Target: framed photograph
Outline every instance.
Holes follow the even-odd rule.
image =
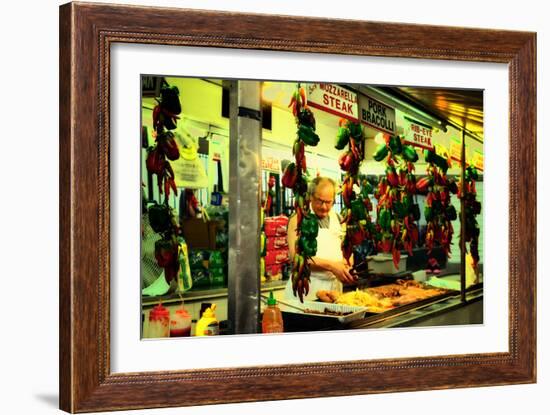
[[[536,34],[526,32],[99,4],[69,3],[60,7],[60,408],[71,413],[513,384],[536,382]]]

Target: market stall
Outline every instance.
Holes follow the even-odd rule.
[[[159,88],[143,99],[143,169],[142,295],[143,337],[150,337],[150,325],[158,316],[173,315],[182,308],[190,317],[193,336],[208,307],[218,323],[216,334],[258,333],[265,310],[280,307],[285,331],[298,331],[447,324],[477,324],[482,322],[483,266],[481,202],[483,193],[483,134],[430,105],[432,101],[413,100],[411,90],[357,85],[306,83],[207,80],[187,78],[155,78]],[[323,266],[326,255],[342,264],[333,274],[340,277],[338,292],[323,292],[314,283],[319,274],[330,275],[333,265]],[[311,185],[316,177],[334,184],[333,198],[321,198],[316,210]],[[328,253],[317,241],[330,230],[339,232],[337,248]],[[251,213],[246,222],[233,223],[239,208]],[[332,222],[324,228],[319,212],[325,209]],[[181,109],[169,93],[176,90]],[[338,311],[345,306],[360,308],[352,311]],[[240,251],[231,248],[239,241]]]

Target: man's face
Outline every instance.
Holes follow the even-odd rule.
[[[331,183],[324,183],[317,187],[316,192],[312,195],[311,205],[314,212],[318,218],[322,219],[327,217],[334,203],[334,189]]]

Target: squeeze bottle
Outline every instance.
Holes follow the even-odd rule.
[[[210,336],[219,334],[219,323],[215,316],[215,312],[216,304],[212,304],[212,306],[206,309],[201,317],[197,323],[195,331],[195,336]]]
[[[169,310],[160,303],[152,309],[149,314],[149,328],[147,337],[152,338],[169,337],[169,331],[170,315]]]
[[[280,333],[284,332],[282,314],[273,295],[273,292],[270,292],[270,295],[267,301],[267,308],[264,310],[262,318],[262,333]]]
[[[170,337],[186,337],[191,335],[191,322],[192,320],[191,316],[183,306],[176,310],[171,317],[170,324]]]

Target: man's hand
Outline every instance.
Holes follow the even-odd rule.
[[[341,282],[346,283],[355,283],[356,279],[350,272],[350,267],[343,263],[335,261],[331,263],[330,270]]]

